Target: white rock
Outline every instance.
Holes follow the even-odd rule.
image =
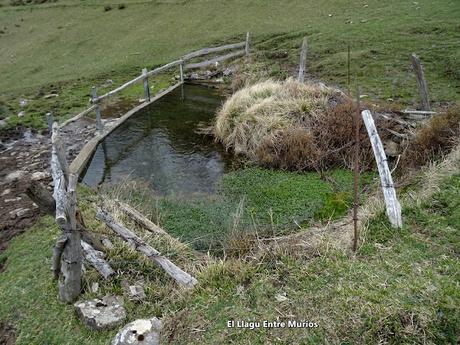
[[[1,196],[4,196],[11,193],[11,189],[5,189],[1,194]]]
[[[120,330],[112,341],[112,345],[159,345],[160,341],[161,321],[155,317],[149,319],[140,319],[132,322],[128,324]]]
[[[27,171],[20,170],[18,170],[11,173],[6,176],[5,180],[7,183],[15,181],[20,179],[25,176],[26,172]]]
[[[99,330],[113,328],[121,324],[126,318],[126,312],[123,306],[123,301],[121,297],[113,296],[107,296],[102,299],[97,299],[86,301],[81,301],[74,304],[78,315],[87,326],[93,329]]]
[[[114,248],[114,246],[112,242],[107,238],[103,238],[102,240],[102,244],[108,249],[109,249],[109,250]]]
[[[140,282],[139,282],[135,284],[129,284],[129,282],[125,280],[122,281],[122,286],[124,291],[130,300],[139,301],[140,301],[146,298],[146,295],[143,287]]]
[[[91,285],[91,290],[93,293],[97,293],[99,289],[99,285],[98,282],[93,282]]]
[[[10,218],[13,219],[17,218],[17,217],[21,218],[28,214],[31,210],[27,208],[20,208],[9,212]]]
[[[15,197],[17,198],[5,199],[4,201],[5,203],[16,202],[21,200],[21,197]]]
[[[26,116],[25,115],[25,111],[20,111],[22,112],[19,112],[17,116],[20,117]]]
[[[32,180],[37,181],[42,180],[50,176],[49,175],[49,174],[45,172],[41,172],[39,171],[34,173],[33,173],[31,177]]]

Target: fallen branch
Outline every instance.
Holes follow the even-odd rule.
[[[143,215],[138,211],[129,205],[115,199],[115,203],[123,212],[137,223],[146,229],[158,235],[166,236],[171,238],[171,236],[163,229],[159,227]]]
[[[197,280],[189,274],[185,272],[163,256],[156,250],[143,241],[140,237],[119,223],[108,213],[104,210],[98,209],[96,216],[98,219],[102,221],[118,235],[135,249],[139,251],[145,255],[159,266],[164,269],[167,274],[172,277],[175,281],[181,285],[189,288],[197,284]]]
[[[84,241],[81,241],[81,244],[85,258],[102,276],[106,279],[115,273],[111,267],[104,259],[104,253],[100,251],[96,250],[89,244]]]

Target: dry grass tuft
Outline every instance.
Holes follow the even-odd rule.
[[[436,160],[447,154],[453,150],[459,142],[460,134],[460,102],[449,108],[445,113],[435,116],[425,125],[418,131],[414,139],[409,142],[407,149],[404,154],[402,161],[405,169],[416,169],[421,167],[432,161]]]
[[[226,148],[243,155],[263,166],[274,167],[289,170],[318,170],[340,166],[351,167],[353,157],[351,147],[354,141],[353,122],[353,115],[356,109],[351,100],[339,90],[319,84],[302,84],[290,78],[282,82],[267,80],[237,91],[223,106],[218,114],[214,129],[215,138],[222,142]],[[362,143],[361,162],[363,169],[373,166],[373,157],[371,147],[363,125],[360,134]],[[388,126],[380,116],[376,120],[379,128]],[[382,139],[386,138],[387,132],[382,130]]]

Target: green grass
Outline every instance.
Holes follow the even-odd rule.
[[[412,206],[404,208],[405,227],[401,230],[389,231],[390,227],[383,214],[371,222],[366,244],[361,248],[356,256],[348,256],[342,252],[325,248],[321,250],[312,258],[309,253],[266,252],[261,259],[248,259],[248,262],[230,260],[217,264],[203,275],[204,282],[187,303],[187,308],[179,316],[171,314],[170,331],[164,337],[173,337],[175,344],[221,343],[230,344],[291,344],[293,339],[299,344],[375,344],[379,343],[398,344],[456,344],[460,328],[460,294],[458,290],[460,241],[458,230],[460,218],[433,205],[446,201],[449,208],[458,209],[458,199],[452,199],[451,195],[460,193],[460,174],[444,182],[440,192],[420,207]],[[316,321],[320,327],[309,329],[227,329],[227,320],[244,320],[251,321],[274,320],[286,320],[290,319]],[[276,301],[277,293],[286,296],[288,300]],[[189,330],[195,328],[202,329],[200,333],[191,335]]]
[[[107,79],[113,79],[118,85],[138,74],[143,67],[150,67],[168,62],[192,50],[211,45],[243,39],[246,30],[252,33],[256,58],[269,66],[269,75],[284,76],[294,72],[302,36],[309,35],[308,71],[314,77],[335,85],[346,86],[346,58],[347,44],[351,44],[352,76],[356,75],[362,92],[378,100],[392,99],[414,106],[418,99],[415,79],[410,69],[409,54],[415,51],[419,54],[424,65],[432,98],[436,104],[458,100],[459,74],[459,48],[458,50],[460,5],[456,0],[421,0],[417,2],[392,0],[366,2],[367,8],[362,1],[329,0],[319,3],[313,0],[292,0],[285,3],[256,0],[249,2],[241,0],[219,1],[126,1],[126,9],[104,12],[101,1],[59,1],[55,3],[15,7],[8,6],[6,1],[0,9],[0,42],[4,49],[0,50],[0,93],[8,110],[3,116],[17,114],[17,99],[22,96],[33,99],[29,109],[32,117],[41,117],[48,111],[54,111],[57,116],[65,118],[86,104],[91,86],[101,84]],[[44,100],[40,97],[34,99],[40,90],[47,92],[55,89],[61,93],[58,99]],[[28,125],[36,125],[35,120],[24,120]]]
[[[334,170],[328,174],[330,181],[322,180],[317,173],[310,172],[304,173],[285,172],[258,168],[248,168],[225,174],[219,186],[217,195],[209,196],[157,196],[131,184],[115,187],[117,196],[137,205],[147,214],[151,214],[156,222],[161,224],[167,231],[187,242],[192,243],[195,248],[206,250],[212,247],[218,251],[227,237],[235,233],[253,233],[277,235],[294,231],[301,226],[306,226],[316,220],[326,220],[343,216],[350,207],[352,200],[351,193],[353,184],[351,172],[346,170]],[[370,183],[370,175],[364,175],[363,183]],[[238,212],[240,201],[243,208]]]
[[[383,214],[373,219],[365,236],[366,241],[355,256],[325,246],[312,253],[301,250],[270,250],[239,260],[228,258],[203,265],[191,253],[179,255],[159,242],[156,238],[142,234],[150,244],[168,254],[182,267],[186,267],[197,276],[200,283],[196,289],[186,292],[177,290],[175,284],[153,265],[115,238],[93,218],[94,212],[89,202],[97,202],[98,197],[86,189],[80,189],[79,195],[87,226],[112,238],[115,248],[109,252],[109,262],[120,275],[108,281],[101,281],[91,268],[85,273],[84,286],[86,292],[93,281],[100,281],[100,296],[109,293],[121,293],[120,283],[122,278],[134,281],[142,276],[146,283],[147,300],[141,304],[126,301],[128,320],[156,315],[163,318],[165,326],[163,338],[175,344],[292,344],[293,339],[300,344],[374,344],[384,342],[390,344],[456,344],[460,322],[460,296],[456,282],[460,279],[460,239],[459,235],[460,221],[458,214],[460,186],[460,174],[443,181],[440,191],[420,205],[403,206],[405,227],[400,230],[392,230]],[[49,269],[52,246],[59,232],[52,218],[44,217],[29,231],[13,240],[9,247],[0,257],[0,261],[6,260],[5,270],[0,275],[0,320],[9,322],[16,327],[17,344],[107,344],[116,332],[89,332],[76,317],[73,307],[58,303],[56,284]],[[226,327],[227,320],[245,320],[249,321],[276,320],[306,320],[318,323],[319,327],[308,329],[230,329]],[[82,298],[95,297],[93,293],[85,292]],[[286,296],[286,300],[276,300],[276,295]],[[191,266],[202,267],[199,272]]]
[[[102,332],[98,333],[87,330],[78,320],[72,306],[61,304],[58,300],[57,282],[53,281],[50,268],[52,248],[59,232],[57,225],[52,217],[44,217],[25,234],[14,239],[7,250],[1,254],[1,258],[7,258],[5,270],[0,275],[0,320],[12,323],[17,330],[18,336],[16,344],[105,344],[112,333]]]

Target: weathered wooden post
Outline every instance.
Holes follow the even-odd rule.
[[[181,62],[179,66],[180,74],[180,82],[183,83],[184,83],[184,62],[182,59]]]
[[[96,121],[97,129],[102,132],[103,128],[101,117],[101,112],[98,98],[97,94],[97,90],[95,86],[93,86],[91,90],[91,93],[92,103],[96,105],[95,111],[96,115]]]
[[[56,221],[63,231],[63,235],[58,239],[53,251],[52,268],[55,278],[61,277],[59,283],[59,296],[62,301],[69,303],[75,301],[80,294],[81,288],[82,254],[80,233],[77,229],[76,212],[76,188],[78,180],[78,176],[74,174],[70,175],[65,156],[65,151],[59,133],[59,127],[56,121],[53,125],[51,167],[54,184],[54,191],[53,196],[55,200],[56,210]]]
[[[251,33],[247,32],[246,37],[245,51],[245,55],[248,56],[250,55],[250,34]]]
[[[402,227],[401,208],[400,204],[397,198],[390,170],[388,166],[386,155],[380,138],[377,131],[371,112],[368,110],[364,110],[361,114],[367,130],[371,143],[377,164],[382,186],[386,206],[386,210],[389,220],[393,227]]]
[[[421,99],[421,106],[422,110],[427,111],[431,111],[429,99],[428,89],[424,73],[423,67],[421,64],[420,60],[414,52],[411,56],[412,65],[416,76],[419,92]]]
[[[143,80],[144,92],[144,98],[146,101],[150,101],[150,92],[148,80],[147,68],[143,68],[142,71],[142,75],[144,76]]]
[[[54,122],[54,118],[51,112],[47,112],[49,113],[46,113],[46,117],[47,121],[48,129],[50,136],[52,135],[52,127]]]
[[[306,65],[308,44],[307,37],[304,37],[301,49],[300,60],[299,69],[298,80],[300,83],[304,83],[305,77]]]

